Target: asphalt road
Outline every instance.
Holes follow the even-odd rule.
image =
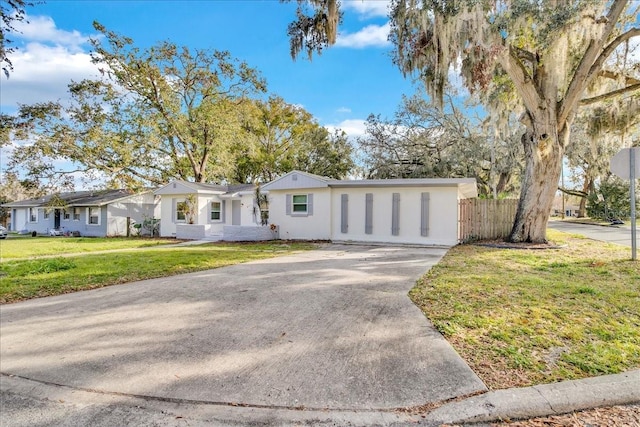
[[[330,245],[323,249],[201,272],[4,305],[0,307],[0,381],[4,387],[4,410],[21,414],[20,406],[38,408],[14,387],[18,379],[73,391],[131,398],[148,398],[181,404],[204,403],[255,408],[326,410],[380,410],[438,402],[487,389],[484,385],[406,295],[418,278],[442,258],[447,249]]]
[[[548,227],[565,232],[584,235],[589,238],[631,247],[631,228],[628,222],[626,224],[618,226],[603,226],[577,223],[570,221],[552,220],[548,223]],[[640,235],[640,230],[636,226],[637,234]]]

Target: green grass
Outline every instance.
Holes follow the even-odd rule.
[[[640,262],[630,261],[630,248],[597,242],[550,230],[549,239],[566,246],[560,249],[531,250],[499,249],[470,245],[458,246],[449,251],[442,261],[417,283],[410,296],[489,387],[494,389],[530,385],[618,372],[640,367]]]
[[[0,240],[0,255],[1,259],[21,259],[49,255],[55,255],[75,253],[83,253],[100,251],[150,247],[175,243],[179,242],[174,239],[144,238],[100,238],[82,237],[78,238],[68,237],[29,237],[12,238]]]
[[[255,260],[267,258],[296,251],[314,248],[312,244],[301,243],[285,244],[281,242],[250,244],[210,244],[164,248],[140,249],[134,252],[129,251],[59,257],[52,257],[7,261],[0,264],[0,304],[32,298],[54,295],[141,280],[209,269]]]

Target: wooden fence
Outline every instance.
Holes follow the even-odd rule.
[[[492,199],[463,199],[459,201],[459,242],[467,242],[473,240],[496,239],[507,237],[511,231],[515,217],[518,203],[518,199],[504,199],[500,200]]]

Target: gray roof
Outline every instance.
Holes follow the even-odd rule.
[[[55,198],[62,200],[61,205],[72,207],[75,206],[100,206],[105,205],[126,197],[137,194],[131,190],[119,189],[115,190],[98,190],[82,191],[58,193],[30,199],[3,204],[2,207],[36,207],[51,206],[52,200],[55,204]]]
[[[252,191],[256,189],[256,185],[252,184],[236,184],[232,185],[228,185],[227,188],[227,193],[235,193],[243,191]]]
[[[186,192],[206,193],[213,192],[222,194],[219,195],[232,195],[240,192],[253,191],[257,187],[253,184],[232,184],[228,185],[203,183],[193,182],[181,180],[175,180],[168,183],[164,186],[156,190],[155,194],[163,195],[174,194],[182,194]],[[185,189],[191,190],[189,191],[185,191]]]

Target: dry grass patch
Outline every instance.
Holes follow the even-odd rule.
[[[487,385],[493,389],[531,385],[619,372],[640,367],[640,263],[631,261],[629,248],[602,243],[551,230],[548,237],[563,248],[538,250],[498,249],[472,245],[454,247],[438,265],[422,278],[410,293],[412,299],[432,321]]]

